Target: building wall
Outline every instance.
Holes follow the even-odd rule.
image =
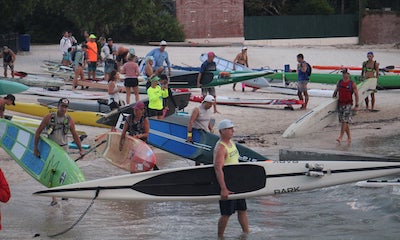
[[[244,0],[223,0],[219,1],[205,0],[176,0],[176,13],[178,20],[184,27],[185,34],[187,39],[200,38],[219,38],[244,37]]]
[[[367,12],[365,16],[363,17],[361,22],[360,41],[361,44],[387,44],[400,43],[400,16],[394,13],[390,12]]]

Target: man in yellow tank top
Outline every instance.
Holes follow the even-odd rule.
[[[220,135],[220,139],[217,143],[214,150],[214,167],[217,180],[220,186],[221,192],[221,200],[219,201],[220,209],[221,216],[218,222],[218,238],[223,240],[224,232],[228,222],[231,215],[235,213],[236,209],[238,212],[238,220],[242,228],[243,234],[248,234],[249,230],[247,214],[247,207],[245,199],[228,200],[228,196],[233,193],[226,187],[223,169],[224,165],[235,164],[239,163],[239,153],[234,142],[232,140],[233,135],[234,131],[233,127],[234,127],[233,123],[229,119],[224,119],[219,123],[218,128]]]

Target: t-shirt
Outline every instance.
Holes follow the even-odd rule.
[[[155,68],[162,67],[164,62],[164,60],[169,68],[170,66],[170,62],[168,57],[168,53],[165,51],[161,51],[160,48],[155,48],[146,55],[146,57],[151,56],[153,56],[154,60],[154,64]]]
[[[63,37],[60,41],[60,49],[62,53],[63,54],[68,52],[68,49],[72,47],[72,45],[70,39],[66,37]]]
[[[83,65],[85,57],[85,53],[81,50],[76,50],[75,55],[74,62],[73,60],[73,65],[76,66]]]
[[[147,93],[149,100],[148,108],[150,109],[161,110],[163,109],[163,98],[169,97],[168,96],[168,89],[166,89],[162,90],[160,86],[158,84],[155,88],[151,87],[150,86],[147,90]]]
[[[123,65],[121,69],[121,73],[126,75],[126,78],[137,78],[140,74],[140,70],[138,64],[132,61],[129,61]]]
[[[89,62],[97,62],[98,54],[98,50],[96,42],[89,42],[91,41],[87,42],[87,44],[86,44],[88,48],[87,53],[87,57]]]
[[[204,73],[206,71],[214,71],[218,70],[216,68],[216,63],[214,61],[210,62],[208,62],[207,60],[203,62],[200,69],[200,73]]]

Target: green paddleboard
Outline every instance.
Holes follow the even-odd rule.
[[[383,75],[379,77],[377,87],[381,89],[396,89],[400,88],[400,75]],[[342,78],[342,74],[336,74],[312,73],[310,77],[310,82],[316,83],[329,84],[335,84]],[[283,79],[283,73],[284,75],[284,79],[291,82],[296,82],[298,78],[297,72],[288,72],[284,73],[280,72],[266,76],[267,78],[281,80]],[[351,79],[357,83],[361,82],[360,81],[360,75],[351,75]]]
[[[27,90],[29,87],[25,85],[20,83],[7,80],[4,79],[6,78],[0,78],[0,95],[10,94],[19,93]]]
[[[33,148],[35,131],[5,119],[0,119],[0,146],[29,174],[35,179],[48,188],[64,185],[81,182],[85,181],[84,175],[73,159],[68,155],[66,151],[54,142],[47,138],[42,136],[40,138],[38,146],[40,154],[39,158],[34,155]]]

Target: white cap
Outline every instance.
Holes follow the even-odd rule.
[[[247,50],[247,47],[245,46],[241,48],[243,49],[241,50]]]
[[[211,95],[207,95],[203,100],[202,103],[205,102],[215,102],[215,98]]]
[[[160,46],[166,46],[167,44],[168,43],[164,40],[163,40],[160,42]]]
[[[134,48],[129,48],[129,52],[131,55],[135,55],[135,52]]]
[[[220,121],[218,125],[218,130],[220,130],[234,127],[234,125],[231,120],[227,119],[223,119],[225,120]]]

